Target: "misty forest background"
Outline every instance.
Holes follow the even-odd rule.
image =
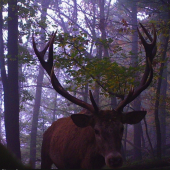
[[[0,0],[0,68],[1,72],[0,77],[0,142],[15,154],[24,164],[28,164],[30,160],[33,167],[39,168],[41,160],[40,156],[42,139],[44,131],[56,120],[62,117],[77,113],[82,109],[56,93],[51,84],[49,77],[43,69],[34,53],[32,45],[32,36],[33,34],[39,49],[43,49],[44,45],[49,39],[52,33],[57,30],[57,34],[54,47],[54,55],[55,73],[61,83],[71,94],[84,101],[89,102],[88,90],[91,89],[97,102],[101,109],[110,109],[115,108],[117,104],[123,97],[127,95],[131,86],[137,87],[143,74],[145,65],[145,54],[144,49],[138,37],[137,28],[140,22],[153,34],[153,29],[152,24],[154,24],[158,35],[157,42],[157,54],[153,62],[154,72],[154,77],[151,85],[134,101],[125,108],[125,111],[136,110],[147,110],[147,114],[144,120],[135,125],[125,125],[125,129],[122,144],[122,151],[125,162],[146,159],[164,159],[170,152],[170,57],[169,59],[170,51],[169,37],[170,31],[170,0],[117,0],[116,2],[112,0],[4,0]]]

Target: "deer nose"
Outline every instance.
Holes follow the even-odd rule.
[[[122,166],[123,161],[122,156],[118,153],[114,154],[109,154],[106,158],[106,163],[109,167],[114,168]]]
[[[114,158],[109,158],[108,162],[109,160],[109,165],[112,167],[118,167],[122,165],[122,158],[120,157],[112,157]]]

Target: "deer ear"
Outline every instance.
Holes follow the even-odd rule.
[[[81,128],[86,127],[90,125],[91,125],[92,116],[91,115],[79,114],[72,114],[71,117],[72,120],[76,126],[81,127]]]
[[[130,112],[124,113],[122,115],[122,123],[125,124],[125,123],[128,124],[136,124],[140,122],[145,116],[147,112],[145,111],[134,111]]]

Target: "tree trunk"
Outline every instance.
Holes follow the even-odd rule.
[[[53,113],[52,124],[55,120],[56,122],[56,118],[57,106],[57,93],[55,93],[54,101],[52,102],[54,102],[54,106]]]
[[[154,114],[155,118],[156,134],[157,138],[157,158],[160,159],[162,158],[162,152],[161,148],[162,144],[162,138],[160,124],[159,116],[160,100],[160,96],[162,80],[163,73],[163,69],[165,65],[165,62],[164,62],[166,58],[167,47],[168,47],[169,36],[163,36],[162,34],[162,41],[161,39],[163,49],[162,54],[162,60],[161,60],[162,62],[160,68],[158,83],[156,91],[156,95],[155,108]]]
[[[168,48],[169,36],[170,31],[168,23],[170,18],[169,3],[169,1],[165,2],[161,2],[163,3],[160,5],[164,5],[164,9],[160,14],[160,16],[162,20],[166,25],[164,25],[165,27],[166,28],[161,31],[163,31],[160,36],[161,48],[159,48],[161,51],[161,55],[160,53],[161,59],[161,63],[162,61],[160,68],[158,83],[156,91],[155,112],[154,110],[155,122],[156,129],[157,145],[157,158],[160,159],[162,158],[162,151],[161,146],[163,146],[163,141],[165,144],[165,137],[166,133],[165,124],[162,127],[162,132],[165,134],[161,134],[161,120],[163,124],[163,122],[165,122],[165,116],[164,118],[162,117],[166,114],[166,112],[165,108],[162,111],[161,106],[160,98],[161,96],[159,95],[164,95],[161,97],[165,97],[162,99],[164,100],[163,104],[166,104],[166,88],[167,83],[164,87],[164,84],[163,84],[166,79],[165,77],[165,80],[162,79],[165,65],[167,49]],[[159,111],[161,111],[160,115],[159,112]],[[162,85],[162,89],[161,91],[161,87]],[[160,93],[163,92],[163,94]],[[163,106],[164,108],[165,106],[165,105]]]
[[[89,93],[88,88],[88,83],[86,84],[85,85],[84,93],[85,93],[83,97],[84,97],[84,100],[87,104],[88,100]]]
[[[104,40],[106,39],[106,25],[105,10],[104,11],[105,0],[99,0],[99,5],[100,13],[100,17],[99,15],[100,19],[99,27],[101,34],[101,39]],[[107,57],[109,56],[108,51],[107,47],[106,49],[101,43],[97,48],[97,55],[99,59],[102,59],[103,57]],[[99,100],[100,88],[98,84],[96,82],[95,85],[95,93],[94,93],[96,104],[97,102],[98,106],[100,101]],[[99,73],[96,77],[99,82],[100,80],[100,75]]]
[[[3,61],[4,51],[3,36],[2,27],[3,29],[3,16],[2,18],[3,5],[1,1],[0,4],[0,63],[1,77],[3,82],[3,78],[2,71],[3,73],[2,68],[3,70],[4,66],[2,63],[4,63]],[[1,142],[2,137],[1,139],[2,133],[1,122],[2,110],[1,105],[2,107],[2,103],[0,101],[0,144]],[[0,90],[0,99],[2,102],[2,90]]]
[[[132,39],[132,63],[133,67],[136,67],[138,63],[138,42],[137,25],[137,2],[133,2],[132,7],[132,14],[131,12],[132,20],[132,28],[133,32]],[[134,148],[134,160],[141,160],[142,158],[142,156],[141,149],[137,149],[140,148],[141,148],[141,124],[139,121],[139,123],[134,125],[134,146],[137,146],[135,147]],[[134,106],[134,110],[140,110],[141,106],[141,101],[140,96],[134,100],[133,105]],[[140,81],[136,79],[135,81]]]
[[[35,102],[33,112],[32,126],[31,131],[30,148],[30,161],[33,169],[34,167],[35,169],[36,157],[36,139],[37,135],[38,119],[40,107],[41,99],[42,86],[44,74],[44,70],[40,63],[39,68],[39,73],[37,79],[37,85],[36,89]],[[50,0],[42,0],[42,8],[41,21],[44,22],[46,21],[47,10],[50,3]],[[42,41],[44,41],[45,40],[44,31],[45,30],[41,29],[42,36],[41,37]]]
[[[3,99],[2,86],[0,82],[0,142],[1,144],[2,136],[2,125],[1,121],[2,123],[2,119],[3,113],[2,115],[3,111],[2,105],[3,103]]]
[[[42,86],[44,74],[44,70],[40,64],[39,66],[39,73],[37,79],[37,85],[36,89],[35,102],[33,112],[32,126],[31,131],[30,149],[30,161],[33,169],[34,167],[35,169],[36,157],[36,141],[37,133],[38,119],[40,107],[41,100]]]
[[[6,132],[7,148],[13,152],[20,160],[21,158],[20,146],[19,131],[19,102],[18,81],[18,19],[17,10],[18,12],[17,4],[17,0],[12,0],[14,1],[8,1],[8,40],[7,44],[8,50],[8,62],[7,60],[8,68],[8,82],[5,82],[8,88],[8,93],[4,88],[4,93],[7,92],[4,96],[5,108],[5,126]]]
[[[134,146],[137,146],[135,147],[134,148],[134,160],[141,160],[142,158],[142,154],[141,149],[138,148],[141,148],[141,144],[142,130],[141,122],[138,122],[140,123],[134,125]],[[134,109],[136,110],[140,110],[141,106],[141,101],[139,97],[134,101]]]
[[[126,142],[127,138],[128,124],[125,124],[124,135],[124,139],[123,143],[124,151],[125,161],[126,159],[126,149],[127,151],[126,147],[127,149]]]
[[[117,107],[117,101],[115,96],[110,96],[111,100],[111,108],[114,109]]]
[[[162,143],[162,153],[164,157],[165,154],[165,149],[163,149],[166,144],[166,113],[167,115],[166,110],[166,99],[167,95],[166,97],[167,87],[167,63],[166,61],[165,66],[163,73],[163,77],[161,87],[161,105],[159,110],[160,116],[161,133]]]

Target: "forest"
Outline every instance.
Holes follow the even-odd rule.
[[[148,162],[158,167],[170,166],[170,68],[169,64],[170,46],[170,0],[55,0],[0,0],[0,153],[0,159],[8,152],[14,156],[14,159],[21,161],[24,166],[30,166],[34,169],[39,169],[41,162],[41,149],[44,132],[57,120],[63,117],[67,117],[80,112],[84,109],[68,100],[57,92],[53,87],[50,75],[44,69],[34,51],[33,42],[34,40],[39,51],[43,50],[46,44],[56,31],[56,34],[53,45],[53,70],[55,75],[63,87],[73,96],[87,103],[91,103],[89,93],[90,89],[96,102],[100,109],[105,110],[111,110],[116,108],[128,95],[132,89],[136,89],[140,84],[143,75],[145,71],[147,50],[140,36],[144,37],[146,43],[151,44],[154,37],[154,30],[157,36],[156,45],[157,51],[152,62],[153,72],[152,81],[146,89],[142,91],[138,97],[124,107],[123,112],[138,111],[147,111],[145,118],[137,124],[124,124],[124,130],[121,147],[121,151],[124,163],[123,166],[132,167],[137,163],[137,167],[141,166]],[[146,28],[148,35],[145,35],[142,25]],[[6,148],[2,155],[1,145]],[[49,52],[48,49],[45,55],[45,61],[47,58]],[[7,155],[7,160],[13,159]],[[52,168],[56,168],[53,164]]]

